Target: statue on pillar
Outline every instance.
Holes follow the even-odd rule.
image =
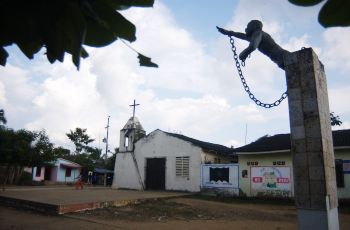
[[[262,30],[263,26],[262,22],[258,20],[251,20],[247,25],[246,30],[245,28],[245,33],[236,32],[217,27],[218,31],[225,35],[232,36],[249,42],[249,46],[240,53],[239,58],[241,60],[244,62],[249,55],[256,49],[257,49],[261,52],[267,56],[274,62],[282,69],[284,70],[284,61],[283,56],[290,53],[290,52],[280,47],[273,39],[270,35]]]

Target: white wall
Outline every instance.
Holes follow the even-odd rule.
[[[70,177],[66,177],[66,168],[64,167],[58,167],[57,174],[57,182],[63,182],[65,183],[70,182],[74,182],[78,179],[76,179],[80,174],[80,169],[74,168],[71,169],[71,175]]]
[[[145,184],[145,175],[146,167],[145,169],[146,158],[166,158],[166,167],[165,190],[178,190],[195,192],[200,191],[200,178],[201,156],[202,151],[200,147],[195,146],[190,143],[169,135],[159,130],[156,130],[138,141],[135,145],[135,155],[143,183]],[[136,170],[131,153],[118,153],[116,159],[115,173],[113,185],[114,188],[122,188],[141,189]],[[175,171],[175,157],[188,156],[190,157],[190,164],[189,177],[177,177]]]
[[[115,166],[114,171],[114,175],[112,187],[115,188],[124,188],[141,190],[142,186],[139,181],[138,176],[135,165],[132,158],[132,154],[129,152],[125,152],[123,153],[118,153],[116,156]],[[138,168],[142,168],[143,166],[140,167],[140,163]]]
[[[66,167],[62,167],[61,164],[61,163],[66,164],[71,164],[79,166],[79,165],[75,163],[64,159],[58,158],[55,164],[55,165],[57,168],[57,176],[56,181],[59,182],[64,182],[64,183],[68,182],[72,182],[76,181],[76,179],[80,174],[81,169],[79,168],[72,168],[71,171],[71,175],[70,177],[66,177]]]
[[[43,181],[44,179],[45,171],[45,167],[33,167],[33,171],[32,178],[33,176],[33,181]],[[36,176],[37,170],[40,170],[41,171],[40,176],[36,177],[38,176]]]

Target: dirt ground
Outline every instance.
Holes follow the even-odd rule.
[[[24,229],[28,230],[41,229],[50,229],[54,230],[71,229],[81,229],[85,230],[102,229],[150,229],[154,230],[161,229],[202,229],[243,229],[247,230],[252,229],[297,229],[297,223],[296,210],[293,205],[279,204],[256,204],[249,202],[232,202],[226,203],[193,198],[170,198],[172,199],[153,200],[123,207],[117,207],[94,210],[60,216],[51,216],[0,206],[0,229]],[[340,227],[345,230],[350,224],[350,212],[340,213]]]

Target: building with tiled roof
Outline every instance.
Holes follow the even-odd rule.
[[[264,136],[251,143],[233,150],[238,156],[238,160],[240,168],[240,177],[239,182],[241,191],[248,196],[284,196],[293,197],[293,165],[291,151],[290,134],[278,134],[273,136]],[[332,131],[335,160],[335,165],[337,181],[338,193],[338,198],[350,198],[350,129]]]
[[[166,132],[158,129],[146,135],[146,134],[137,118],[131,117],[120,133],[120,140],[119,151],[116,158],[113,186],[115,188],[123,188],[143,190],[145,189],[152,190],[171,190],[196,192],[200,191],[201,183],[201,165],[213,163],[232,163],[237,162],[237,158],[233,153],[233,149],[225,146],[199,140],[179,134]],[[132,122],[138,122],[136,125]]]
[[[235,149],[233,151],[241,154],[246,153],[268,152],[275,151],[290,151],[291,146],[290,139],[290,134],[279,134],[272,136],[264,136],[253,142],[247,145]],[[332,131],[333,140],[333,144],[335,149],[344,148],[350,148],[350,128],[345,130],[340,130]]]

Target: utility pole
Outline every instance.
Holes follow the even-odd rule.
[[[105,162],[107,160],[108,146],[108,142],[109,128],[109,122],[110,116],[108,116],[107,126],[105,127],[107,131],[105,142],[106,142],[105,157]]]

